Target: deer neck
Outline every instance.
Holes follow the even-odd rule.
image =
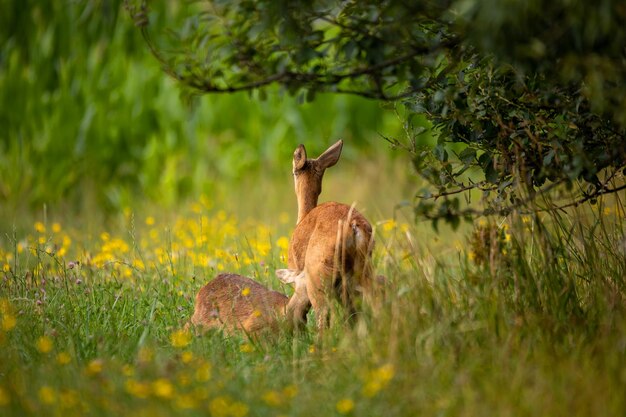
[[[298,206],[298,215],[297,224],[299,224],[303,219],[311,210],[317,206],[318,196],[313,195],[304,193],[297,196]]]

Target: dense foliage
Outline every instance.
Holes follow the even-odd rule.
[[[153,22],[153,15],[144,2],[129,2],[128,8],[151,50],[166,71],[191,94],[257,90],[276,83],[303,100],[312,100],[318,92],[349,93],[403,105],[406,118],[407,138],[388,138],[394,144],[412,152],[417,171],[435,186],[435,192],[420,193],[417,197],[440,197],[439,205],[418,199],[417,212],[428,217],[443,217],[457,225],[460,214],[475,212],[463,209],[457,194],[479,188],[488,204],[485,213],[505,213],[525,205],[562,183],[575,193],[572,205],[624,188],[622,170],[626,165],[626,28],[626,7],[618,0],[598,2],[556,1],[451,1],[431,2],[377,1],[339,2],[322,0],[310,2],[244,0],[195,3],[184,22],[164,36],[164,27]],[[424,128],[412,128],[413,115],[423,113],[431,119],[440,141],[434,149],[421,150],[420,135]],[[470,174],[477,169],[483,177]]]
[[[0,207],[42,207],[43,203],[118,209],[144,197],[162,203],[173,203],[188,196],[211,192],[219,181],[237,181],[263,169],[270,175],[288,172],[292,149],[299,143],[319,142],[320,149],[338,137],[348,139],[354,156],[379,139],[375,131],[386,131],[393,116],[381,114],[378,104],[347,97],[322,97],[311,105],[297,106],[296,101],[269,89],[267,103],[262,105],[245,94],[221,97],[208,97],[182,105],[177,87],[161,73],[124,10],[121,0],[63,1],[1,1],[0,9]],[[174,2],[153,5],[155,25],[165,18],[176,21],[184,10]]]

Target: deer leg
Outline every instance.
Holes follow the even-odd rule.
[[[321,331],[329,326],[330,310],[329,298],[332,294],[333,287],[332,282],[332,269],[325,266],[323,262],[316,262],[311,266],[307,266],[306,271],[306,285],[309,298],[316,315],[318,330]]]
[[[345,321],[349,322],[352,326],[354,324],[357,316],[356,293],[356,288],[352,274],[344,274],[337,280],[336,287],[336,291],[338,299],[341,300],[341,304],[344,309]]]
[[[294,296],[290,301],[287,307],[286,312],[287,317],[290,325],[298,331],[302,330],[305,326],[307,321],[307,314],[311,307],[311,303],[308,299],[308,297],[305,299],[298,298]]]

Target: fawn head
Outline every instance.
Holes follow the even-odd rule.
[[[317,206],[318,198],[322,190],[322,179],[326,169],[335,165],[338,161],[342,151],[343,141],[339,140],[329,148],[316,159],[307,159],[305,146],[301,144],[295,149],[293,157],[293,172],[295,188],[298,204],[298,218],[297,223],[299,223],[310,210]]]

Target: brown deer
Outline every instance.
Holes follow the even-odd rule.
[[[326,169],[335,165],[340,157],[343,143],[340,139],[316,159],[308,159],[304,145],[298,145],[293,156],[293,173],[298,206],[298,220],[289,245],[288,262],[289,269],[277,270],[277,275],[284,280],[296,280],[304,274],[303,285],[296,286],[296,292],[302,292],[287,308],[287,313],[295,324],[305,322],[307,313],[312,304],[316,314],[318,329],[322,329],[328,326],[330,314],[330,300],[337,297],[348,310],[348,314],[353,317],[356,310],[356,296],[369,288],[372,277],[371,253],[373,248],[372,226],[353,206],[332,202],[316,205],[322,189],[322,179]]]
[[[214,328],[221,328],[230,333],[241,330],[248,334],[253,334],[266,330],[276,330],[283,319],[287,310],[298,311],[297,306],[308,304],[303,279],[304,274],[293,274],[285,277],[286,283],[295,284],[296,290],[291,298],[272,290],[249,278],[235,274],[220,274],[199,290],[196,296],[194,313],[186,327],[193,325],[203,330]]]

